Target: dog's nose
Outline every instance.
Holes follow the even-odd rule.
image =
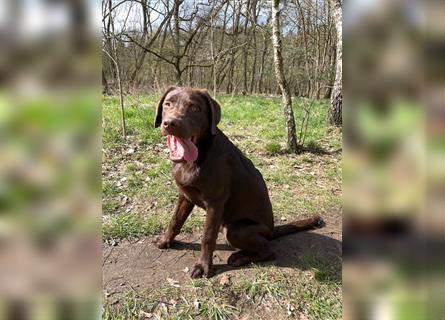
[[[177,122],[175,120],[171,119],[167,119],[163,121],[163,124],[164,128],[169,129],[167,128],[172,128],[177,126]]]

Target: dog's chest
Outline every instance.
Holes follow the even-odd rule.
[[[180,191],[189,201],[202,208],[205,209],[205,204],[203,200],[203,196],[201,191],[199,189],[192,187],[183,187],[179,186]]]
[[[179,187],[180,186],[186,187],[188,186],[194,186],[199,178],[200,172],[199,166],[198,168],[194,163],[178,163],[173,166],[173,168],[172,173],[175,180]]]
[[[201,173],[199,168],[193,164],[178,164],[174,166],[172,173],[175,179],[177,185],[180,191],[188,200],[202,208],[205,206],[202,200],[203,196],[202,190],[199,186],[200,176]]]

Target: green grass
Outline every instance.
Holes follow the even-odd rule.
[[[126,295],[119,304],[112,304],[105,301],[103,313],[103,319],[107,320],[122,319],[140,319],[142,314],[151,314],[163,319],[210,319],[214,320],[233,319],[238,319],[245,315],[255,315],[255,319],[278,319],[298,318],[301,314],[310,319],[340,319],[342,315],[341,302],[341,284],[340,280],[325,282],[314,281],[316,270],[295,273],[295,271],[288,269],[281,270],[273,266],[268,267],[254,267],[253,275],[247,276],[241,273],[233,276],[229,284],[221,285],[218,278],[208,279],[189,280],[185,283],[181,283],[178,288],[165,285],[138,293],[132,292]]]
[[[328,132],[326,125],[326,115],[329,101],[305,101],[294,99],[294,110],[298,129],[301,123],[301,104],[312,105],[305,144],[306,148],[315,152],[307,152],[296,155],[286,153],[286,134],[280,100],[280,98],[240,96],[221,96],[217,98],[222,107],[222,119],[219,126],[244,153],[251,159],[264,176],[271,196],[276,218],[285,217],[289,218],[310,215],[323,212],[340,205],[341,198],[331,190],[340,187],[341,174],[339,162],[340,154],[326,156],[316,152],[320,150],[335,150],[341,147],[341,135],[336,131]],[[103,230],[104,238],[123,238],[144,236],[158,233],[165,227],[175,206],[176,194],[175,188],[170,187],[174,182],[170,174],[170,164],[167,158],[165,139],[153,125],[157,96],[127,96],[125,105],[128,137],[124,142],[121,136],[119,101],[116,97],[103,97],[103,215]],[[200,230],[204,215],[197,213],[191,215],[183,231]]]

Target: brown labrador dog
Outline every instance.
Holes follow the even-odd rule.
[[[218,233],[221,227],[229,244],[238,250],[230,256],[227,263],[233,266],[239,266],[254,262],[271,260],[276,257],[269,240],[291,233],[320,227],[324,224],[319,216],[304,220],[295,221],[285,225],[274,227],[272,207],[265,182],[261,174],[247,157],[217,127],[221,117],[220,105],[203,89],[171,87],[162,96],[157,106],[155,127],[161,127],[162,134],[166,136],[173,165],[172,172],[178,188],[179,194],[175,212],[164,234],[155,240],[156,245],[162,249],[170,247],[175,236],[179,234],[182,227],[195,205],[206,210],[206,215],[199,259],[191,270],[191,278],[204,276],[209,277],[213,275],[212,259]]]

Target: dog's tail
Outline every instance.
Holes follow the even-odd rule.
[[[289,223],[283,225],[275,226],[271,238],[273,239],[297,232],[303,231],[320,228],[324,226],[325,224],[323,220],[320,216],[315,216],[310,218],[302,220],[293,221]]]

